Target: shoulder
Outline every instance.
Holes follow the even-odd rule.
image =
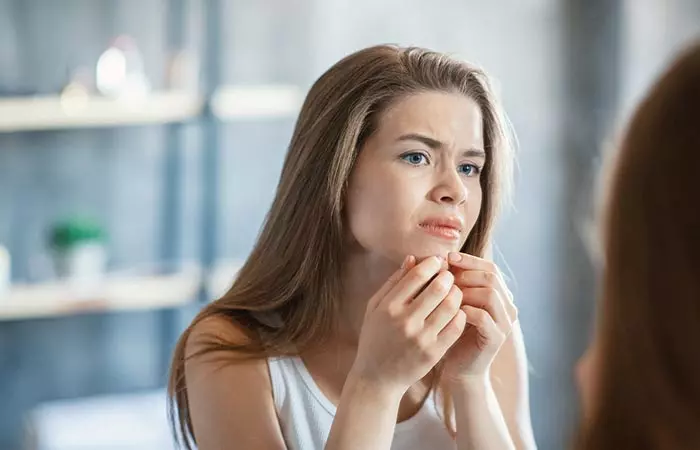
[[[248,331],[240,325],[224,317],[211,316],[204,319],[193,325],[186,340],[184,355],[185,363],[185,374],[188,391],[198,391],[200,383],[206,387],[207,392],[213,389],[224,390],[231,385],[230,381],[237,381],[236,386],[248,386],[259,391],[270,392],[270,385],[265,356],[250,355],[235,348],[252,343]]]
[[[192,326],[185,347],[185,374],[188,402],[198,448],[224,448],[232,442],[247,443],[256,448],[284,448],[273,400],[270,378],[265,357],[251,357],[231,349],[232,346],[250,343],[249,333],[224,317],[209,317]],[[254,436],[267,436],[264,442],[250,440]]]
[[[186,360],[190,359],[205,350],[217,344],[234,346],[239,345],[245,345],[250,343],[249,331],[237,323],[222,316],[210,316],[196,323],[190,328],[185,347],[185,356]]]

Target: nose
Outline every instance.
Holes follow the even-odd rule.
[[[431,193],[432,200],[438,203],[445,203],[455,205],[460,205],[467,201],[468,195],[468,190],[458,172],[452,168],[440,171],[437,177],[435,187]]]

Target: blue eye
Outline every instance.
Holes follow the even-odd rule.
[[[407,153],[401,156],[401,158],[410,164],[415,165],[419,165],[427,163],[427,156],[422,153],[416,152]]]
[[[476,176],[480,174],[481,170],[478,166],[471,164],[464,164],[459,166],[459,172],[469,177]]]

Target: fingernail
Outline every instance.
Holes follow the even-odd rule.
[[[449,288],[452,284],[453,279],[452,281],[448,275],[443,275],[445,274],[449,274],[449,272],[442,272],[437,278],[438,282],[445,288]]]
[[[457,262],[461,261],[462,257],[460,253],[454,252],[450,252],[448,256],[450,262]]]
[[[410,255],[406,255],[408,256],[405,256],[401,265],[401,268],[402,270],[406,268],[408,264],[409,258],[410,260]]]

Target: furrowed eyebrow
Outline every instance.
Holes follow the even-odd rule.
[[[417,141],[422,143],[432,149],[441,149],[445,148],[444,143],[431,137],[416,133],[410,133],[401,136],[396,140],[401,141]],[[481,149],[475,148],[464,149],[461,156],[470,157],[476,157],[485,158],[486,156],[485,151]]]

